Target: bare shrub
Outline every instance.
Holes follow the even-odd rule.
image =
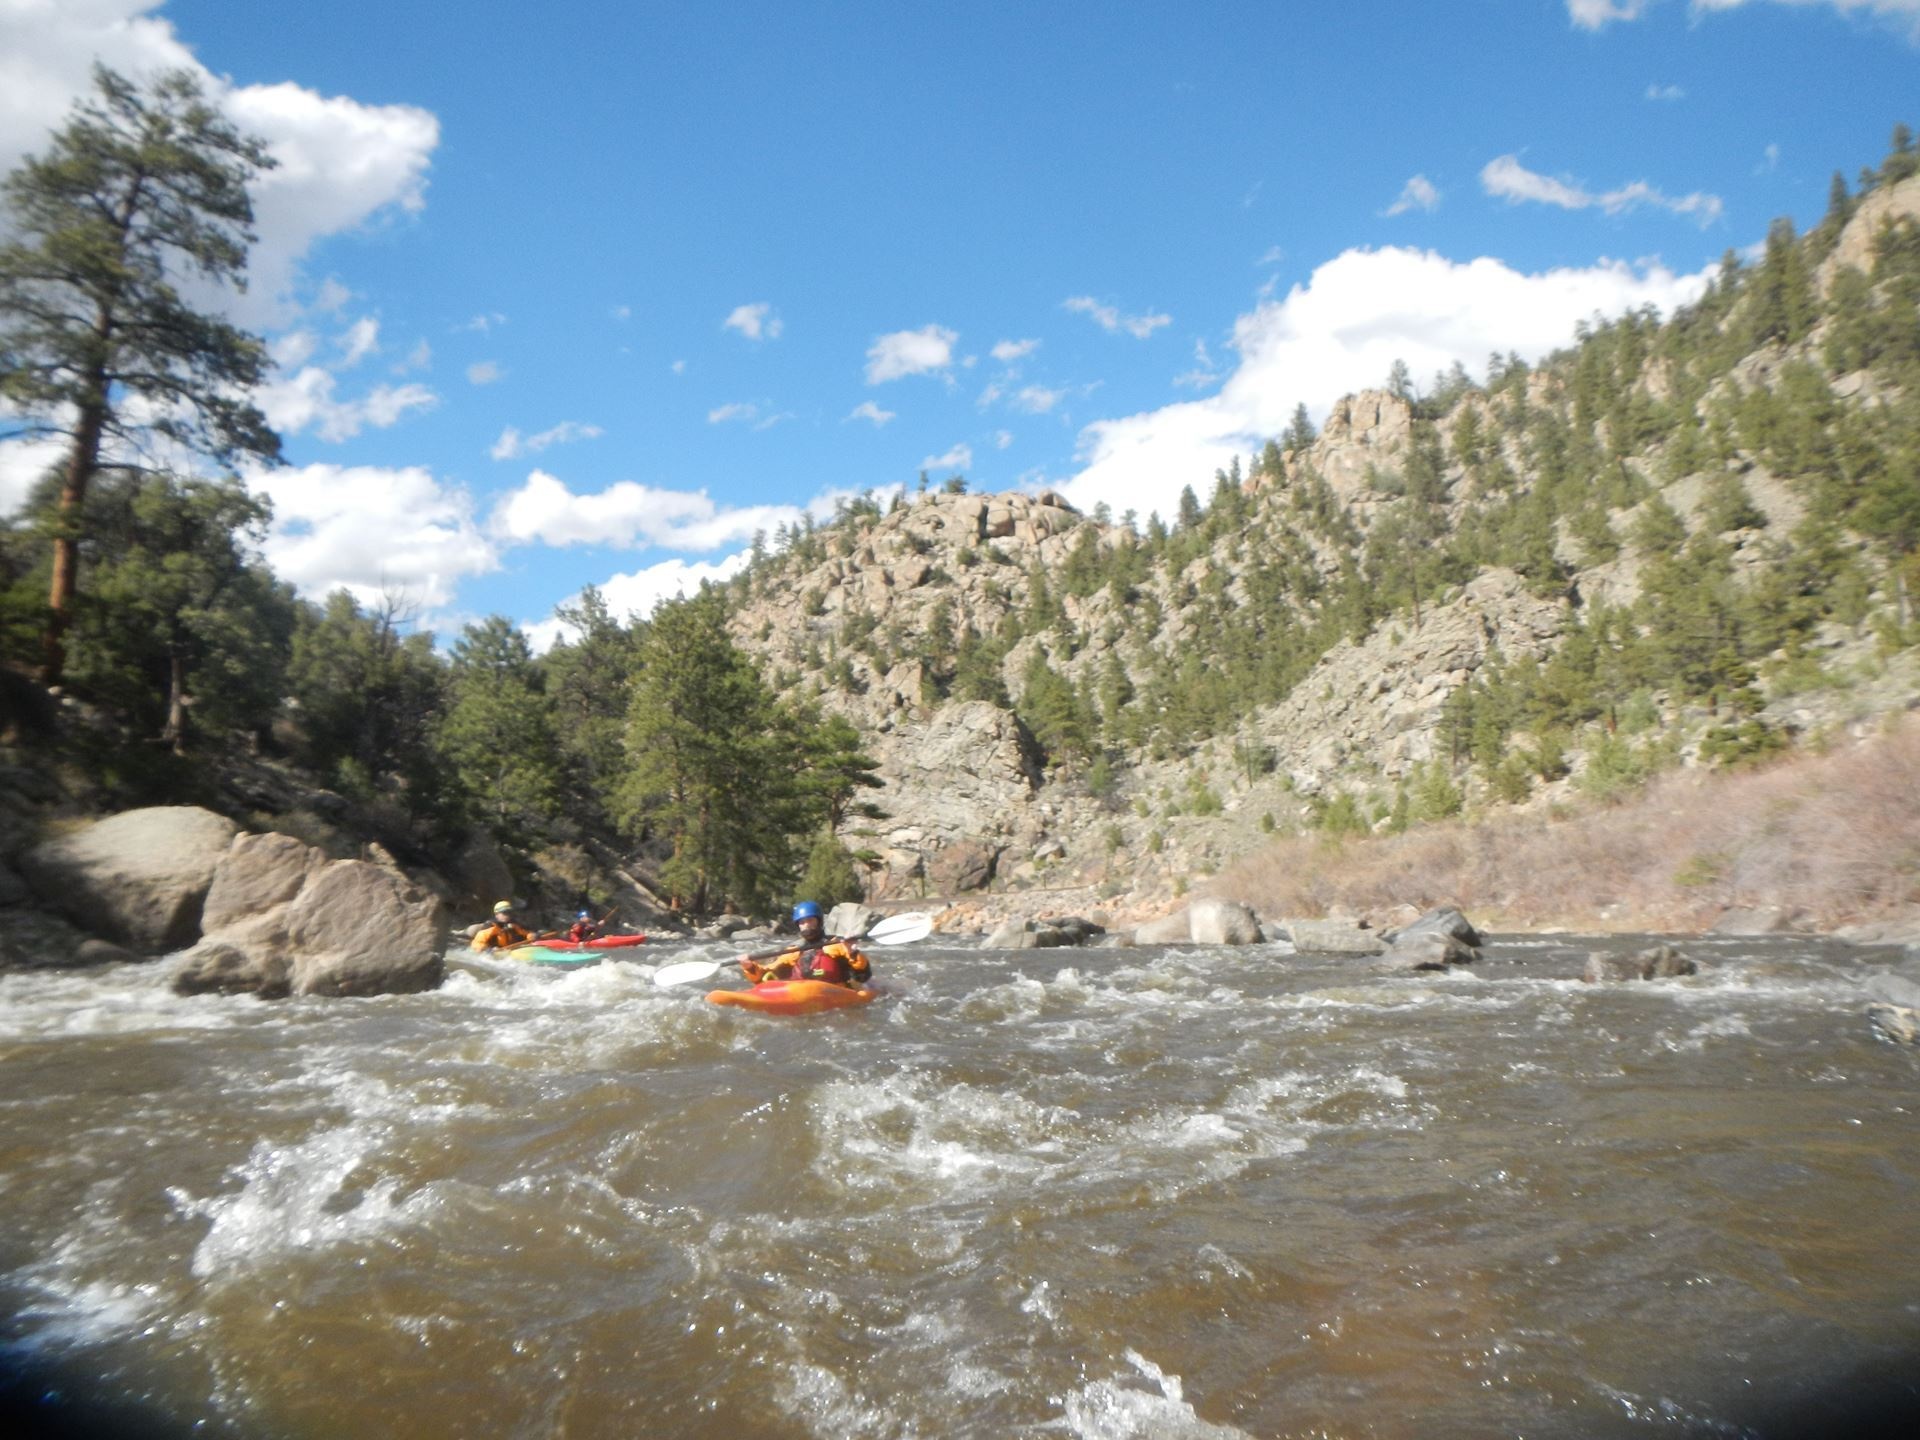
[[[1920,724],[1905,723],[1892,733],[1831,754],[1797,756],[1733,773],[1674,772],[1657,779],[1625,802],[1555,820],[1533,813],[1508,814],[1470,824],[1442,824],[1336,844],[1305,836],[1278,841],[1223,873],[1211,890],[1273,914],[1309,917],[1340,910],[1363,913],[1455,903],[1497,923],[1521,928],[1549,923],[1598,929],[1679,929],[1700,927],[1730,906],[1779,908],[1825,926],[1865,919],[1920,902]]]

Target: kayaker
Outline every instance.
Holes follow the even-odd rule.
[[[742,968],[749,981],[807,979],[854,987],[865,984],[871,977],[870,961],[853,941],[838,937],[824,938],[824,924],[819,904],[803,900],[794,906],[791,917],[800,932],[800,946],[781,955],[764,967],[753,961],[741,961]]]
[[[517,924],[514,919],[514,907],[510,901],[502,900],[494,905],[492,922],[472,938],[471,949],[476,952],[482,952],[495,948],[505,949],[535,939],[534,932]]]
[[[585,942],[600,938],[601,934],[599,926],[594,922],[590,911],[582,910],[577,913],[575,920],[568,930],[566,938],[574,942]]]

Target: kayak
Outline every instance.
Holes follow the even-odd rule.
[[[582,950],[601,951],[625,948],[644,944],[648,937],[644,934],[606,936],[582,942],[556,938],[539,942],[542,947],[553,950],[574,951]]]
[[[522,963],[562,969],[579,969],[598,964],[604,957],[600,954],[588,951],[558,949],[545,943],[538,945],[524,945],[507,952],[513,959]]]
[[[851,988],[819,980],[764,981],[744,990],[716,990],[709,993],[706,1000],[717,1005],[738,1007],[766,1014],[791,1015],[812,1014],[827,1010],[865,1005],[875,999],[876,991],[864,988]]]

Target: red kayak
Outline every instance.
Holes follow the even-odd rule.
[[[537,943],[543,948],[555,950],[606,950],[619,949],[644,944],[648,937],[644,934],[606,936],[583,942],[562,939],[542,940]]]

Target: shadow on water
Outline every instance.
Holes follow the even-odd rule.
[[[98,1393],[98,1379],[75,1364],[61,1365],[9,1355],[0,1357],[0,1434],[20,1440],[179,1440],[195,1433],[195,1428],[164,1413],[156,1405],[124,1398],[109,1398]]]

